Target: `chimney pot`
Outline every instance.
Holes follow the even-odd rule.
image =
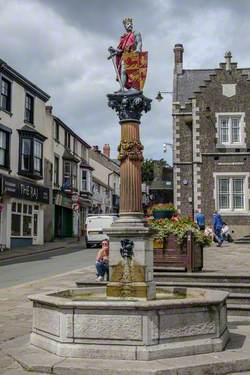
[[[182,44],[175,44],[174,50],[175,62],[175,68],[174,70],[176,74],[182,74],[183,70],[183,57],[184,49]]]
[[[109,158],[110,158],[110,145],[108,144],[104,144],[103,149],[103,154]]]
[[[53,106],[46,106],[45,108],[47,113],[52,114],[53,108]]]

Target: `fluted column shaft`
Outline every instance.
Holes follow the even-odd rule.
[[[121,161],[120,172],[120,213],[142,213],[142,203],[141,180],[141,162],[140,158],[135,159],[127,157]],[[132,143],[140,143],[140,134],[139,123],[135,122],[123,122],[121,126],[121,143],[126,142],[127,144]]]

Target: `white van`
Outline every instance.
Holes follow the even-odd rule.
[[[114,221],[118,219],[118,216],[112,215],[104,215],[99,214],[95,215],[89,215],[86,220],[86,246],[88,247],[95,244],[100,244],[102,240],[108,238],[108,236],[104,233],[103,232],[103,228],[109,228],[114,222]]]

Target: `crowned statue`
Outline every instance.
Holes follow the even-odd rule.
[[[112,59],[116,74],[116,79],[120,85],[120,90],[117,92],[132,91],[142,91],[145,81],[147,72],[148,52],[142,52],[142,40],[140,32],[133,31],[133,23],[132,18],[126,18],[123,20],[123,24],[126,31],[120,38],[117,48],[109,47],[108,52],[109,50],[110,55],[107,59]]]

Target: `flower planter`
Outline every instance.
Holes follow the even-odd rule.
[[[187,237],[187,240],[180,244],[176,236],[172,235],[168,236],[165,246],[162,248],[157,248],[154,252],[154,266],[167,268],[174,269],[178,269],[186,271],[191,272],[201,271],[203,267],[203,248],[194,242],[192,237],[192,233],[190,232]]]
[[[174,213],[174,211],[172,210],[159,210],[155,209],[154,211],[153,209],[153,215],[154,219],[158,220],[159,219],[167,219],[165,218],[171,219]]]

